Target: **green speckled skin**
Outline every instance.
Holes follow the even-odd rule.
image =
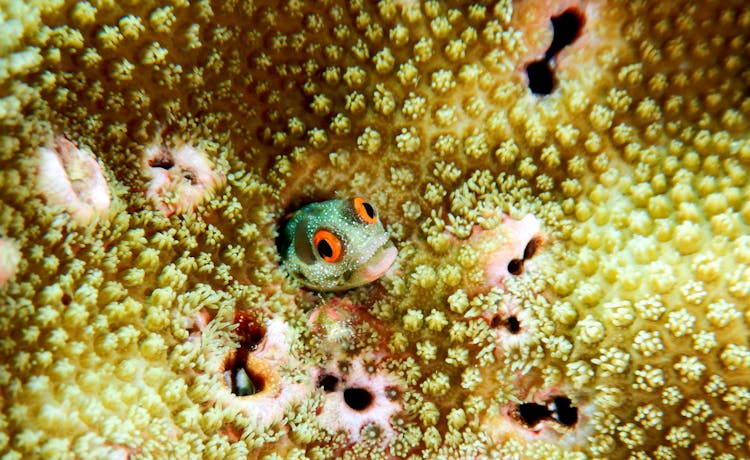
[[[318,291],[341,291],[366,284],[378,278],[392,263],[396,253],[394,246],[380,221],[369,224],[362,221],[354,210],[352,199],[336,199],[306,205],[293,214],[282,229],[278,244],[280,254],[288,273],[306,287]],[[324,228],[340,238],[343,248],[343,256],[341,260],[333,263],[324,261],[313,246],[313,236],[319,228]],[[377,273],[375,277],[372,272],[373,268],[378,266]]]

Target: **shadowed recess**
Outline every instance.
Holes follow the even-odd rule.
[[[543,59],[528,64],[526,68],[529,84],[529,88],[534,94],[543,95],[547,95],[551,93],[555,87],[556,81],[553,71],[553,60],[558,53],[567,46],[571,44],[580,36],[584,21],[582,13],[574,8],[570,8],[559,15],[550,19],[553,27],[553,38],[552,42],[547,50]]]
[[[368,408],[371,404],[373,400],[373,395],[367,390],[360,388],[347,388],[344,392],[344,400],[347,405],[354,410],[361,411]]]
[[[328,374],[321,376],[318,382],[318,387],[320,387],[326,392],[330,392],[335,391],[337,385],[339,381],[338,377]]]

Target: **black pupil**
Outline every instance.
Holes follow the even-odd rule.
[[[322,240],[318,242],[317,248],[320,255],[324,258],[329,258],[333,256],[333,250],[330,244],[325,240]]]
[[[365,202],[364,201],[362,205],[367,215],[370,219],[374,219],[375,215],[374,209],[373,208],[369,203]]]

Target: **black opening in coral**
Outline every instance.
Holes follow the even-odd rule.
[[[360,388],[347,388],[344,392],[344,400],[347,405],[354,410],[361,411],[368,408],[371,404],[373,400],[373,395],[367,390]]]
[[[518,406],[518,413],[522,422],[529,427],[532,428],[542,421],[549,418],[552,413],[548,410],[546,406],[534,403],[523,403]]]
[[[529,88],[534,94],[547,95],[552,92],[554,85],[554,78],[548,60],[545,59],[529,64],[526,69],[529,83]]]
[[[168,170],[174,167],[174,163],[172,159],[167,155],[163,155],[153,159],[148,162],[149,166],[156,168],[160,168]]]
[[[545,55],[547,59],[551,59],[565,47],[573,43],[580,35],[581,28],[583,24],[583,19],[580,13],[575,9],[568,9],[558,16],[551,18],[553,29],[553,40]]]
[[[551,18],[551,22],[553,27],[553,38],[552,42],[547,50],[543,59],[528,64],[526,68],[530,90],[535,94],[542,95],[547,95],[551,93],[555,86],[555,78],[553,72],[553,60],[558,53],[567,46],[573,43],[581,34],[581,30],[584,23],[584,18],[581,12],[574,8],[565,11],[559,15]]]
[[[251,370],[247,369],[246,362],[247,357],[245,353],[240,353],[228,364],[224,373],[225,380],[232,393],[238,396],[249,396],[262,391],[265,387],[265,382],[262,376],[255,373]]]
[[[523,260],[521,259],[512,259],[508,264],[508,272],[513,275],[520,275],[523,271]]]
[[[524,250],[524,254],[523,256],[524,260],[532,258],[536,253],[541,245],[541,239],[536,236],[530,240],[527,244]]]
[[[337,385],[339,381],[338,377],[328,374],[321,376],[318,382],[318,387],[320,387],[326,392],[330,392],[335,391]]]
[[[507,319],[506,323],[506,327],[511,334],[516,334],[521,331],[520,330],[520,323],[516,316],[511,316]]]
[[[554,398],[555,412],[554,410],[555,417],[560,423],[566,426],[571,426],[576,424],[578,420],[578,412],[577,408],[571,406],[571,399],[561,396]]]

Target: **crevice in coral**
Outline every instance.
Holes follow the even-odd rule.
[[[247,352],[255,350],[265,337],[266,332],[266,328],[262,321],[253,313],[238,310],[235,314],[235,322],[238,326],[235,332],[239,339],[240,348]]]
[[[528,242],[524,250],[523,259],[527,260],[533,257],[538,251],[541,246],[542,242],[541,237],[535,236]]]
[[[373,394],[362,388],[355,388],[347,388],[343,393],[345,403],[351,408],[357,411],[361,411],[366,409],[373,403]]]
[[[513,334],[517,334],[520,330],[521,329],[519,319],[515,316],[510,316],[507,320],[505,324],[505,325],[509,332]]]
[[[580,35],[583,24],[583,17],[581,12],[574,8],[570,8],[558,16],[551,18],[553,29],[553,40],[545,55],[546,59],[551,59],[565,47],[573,43]]]
[[[318,381],[318,387],[322,388],[326,392],[331,392],[335,391],[337,384],[338,386],[339,379],[335,376],[328,374],[324,374],[326,375],[322,375]]]
[[[513,275],[521,275],[523,272],[523,260],[521,259],[512,259],[508,264],[508,272]]]
[[[517,420],[529,428],[534,429],[541,423],[547,421],[555,422],[567,427],[573,427],[578,421],[578,409],[571,405],[571,399],[564,396],[555,396],[547,404],[527,403],[522,403],[517,406],[515,413]]]
[[[247,368],[247,351],[240,349],[237,354],[227,365],[224,374],[225,381],[232,393],[238,396],[249,396],[263,391],[265,387],[265,381],[262,376],[253,372]]]
[[[570,8],[559,15],[551,18],[551,22],[553,27],[553,39],[543,58],[527,65],[526,70],[529,84],[529,88],[534,94],[543,95],[549,95],[554,89],[556,82],[553,70],[555,57],[562,49],[571,44],[581,35],[581,31],[584,23],[584,16],[577,8]]]

